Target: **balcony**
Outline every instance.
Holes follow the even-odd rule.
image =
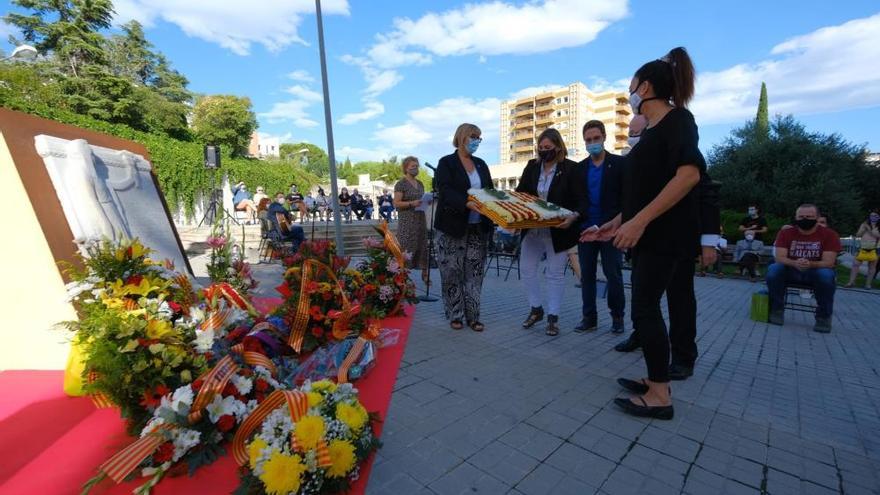
[[[531,120],[527,120],[525,121],[519,122],[514,125],[514,129],[518,129],[531,128],[533,127],[533,121]]]
[[[544,117],[536,120],[535,125],[538,126],[542,126],[551,124],[555,121],[551,118],[549,117]]]
[[[543,105],[539,105],[535,107],[535,112],[536,114],[540,114],[554,111],[554,106],[550,104],[545,104]]]
[[[546,93],[548,94],[539,95],[535,97],[535,102],[542,101],[551,100],[555,97],[550,93]]]
[[[531,145],[527,145],[525,146],[518,146],[514,147],[513,151],[518,154],[521,153],[533,153],[535,148]]]
[[[517,109],[514,115],[516,117],[520,117],[528,115],[532,115],[534,109],[535,108],[530,106],[525,108]]]

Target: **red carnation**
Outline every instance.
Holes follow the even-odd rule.
[[[226,432],[232,429],[235,425],[235,421],[233,415],[224,415],[219,418],[216,424],[218,428],[221,432]]]
[[[268,390],[269,388],[269,383],[266,381],[262,379],[257,379],[254,384],[255,390],[259,392],[264,392]]]
[[[201,388],[203,384],[203,379],[199,378],[192,383],[192,387],[194,392],[198,392]]]
[[[380,274],[377,276],[377,280],[380,284],[384,284],[386,280],[386,276],[384,274]]]
[[[223,397],[224,396],[233,396],[237,394],[238,390],[233,383],[229,382],[228,382],[224,388],[222,392]]]
[[[171,460],[174,452],[174,447],[172,442],[166,442],[159,446],[159,447],[153,455],[153,460],[155,464],[161,464]]]
[[[320,306],[314,305],[312,305],[309,313],[311,318],[316,320],[320,320],[324,318],[324,314],[321,310]]]
[[[126,285],[140,285],[141,281],[143,280],[143,276],[142,275],[136,274],[137,275],[132,275],[128,277],[125,281]]]
[[[170,392],[170,389],[163,384],[161,384],[154,389],[145,391],[140,402],[144,407],[152,409],[159,405],[163,396]]]
[[[313,326],[311,330],[312,335],[316,337],[317,338],[321,338],[323,335],[324,331],[322,327],[318,326]]]
[[[167,302],[169,306],[175,314],[180,313],[182,310],[182,306],[179,304],[175,302],[171,301],[167,301]]]

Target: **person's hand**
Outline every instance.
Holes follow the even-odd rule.
[[[585,229],[580,233],[579,242],[593,242],[597,240],[599,231],[599,227],[595,225]]]
[[[567,229],[568,228],[573,224],[577,217],[576,215],[570,215],[565,218],[563,222],[555,226],[555,228],[563,229]]]
[[[612,240],[615,236],[620,226],[615,220],[611,220],[599,228],[598,233],[597,240],[604,242]]]
[[[713,265],[717,260],[717,251],[711,246],[702,246],[701,257],[702,265],[707,266]]]
[[[614,236],[614,246],[619,249],[628,249],[634,247],[638,242],[645,230],[645,226],[635,218],[633,218],[625,223],[619,228]]]
[[[810,261],[804,258],[800,258],[795,261],[795,266],[798,270],[803,271],[807,271],[810,267]]]

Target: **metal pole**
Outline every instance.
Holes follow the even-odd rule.
[[[332,126],[329,92],[327,71],[324,42],[322,17],[320,0],[315,0],[318,34],[322,79],[322,83],[324,104],[325,124],[326,128],[331,188],[331,199],[333,206],[335,238],[337,254],[344,257],[344,247],[342,233],[341,215],[338,198],[337,175]]]

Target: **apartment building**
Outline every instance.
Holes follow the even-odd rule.
[[[626,92],[591,92],[582,82],[575,82],[566,87],[528,97],[501,102],[500,149],[498,171],[502,173],[495,182],[497,188],[508,189],[516,181],[506,176],[513,170],[521,171],[526,162],[535,156],[536,138],[544,130],[552,126],[560,132],[568,148],[569,157],[577,162],[587,157],[581,129],[588,120],[596,119],[605,123],[607,136],[606,149],[619,154],[627,147],[628,127],[632,114]],[[493,178],[496,170],[493,166]]]

